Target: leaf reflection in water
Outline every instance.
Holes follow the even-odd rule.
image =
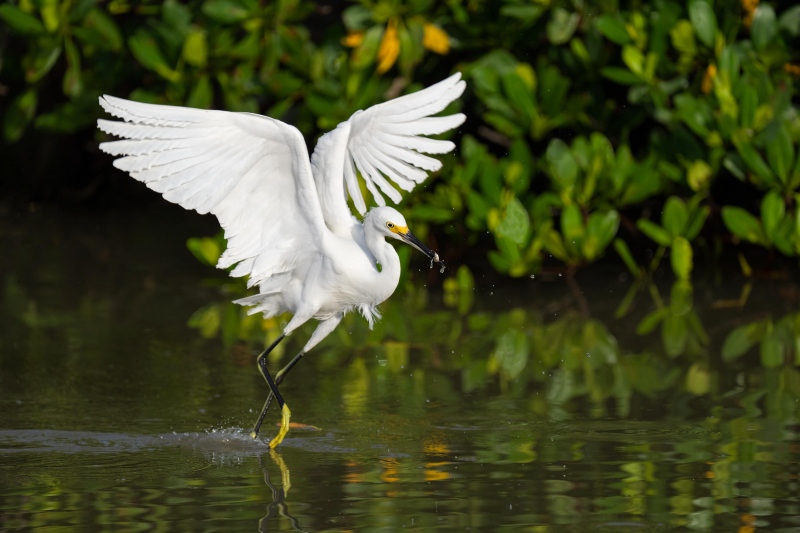
[[[297,422],[318,429],[296,430],[275,458],[238,428],[248,425],[253,398],[263,395],[263,382],[253,367],[254,354],[279,331],[281,322],[243,316],[229,301],[236,295],[225,284],[203,287],[196,278],[169,277],[147,290],[87,277],[77,287],[55,267],[49,274],[32,276],[21,270],[3,274],[0,367],[0,456],[0,529],[112,524],[115,529],[161,524],[176,520],[223,529],[357,529],[410,527],[463,529],[467,527],[576,525],[595,529],[617,524],[640,524],[651,529],[735,530],[741,527],[791,527],[796,513],[800,315],[788,284],[757,281],[751,285],[630,285],[612,279],[580,284],[586,306],[560,285],[535,279],[512,291],[475,289],[475,281],[466,269],[454,269],[441,294],[415,288],[399,294],[384,306],[384,318],[371,332],[361,318],[353,315],[284,386],[294,399]],[[212,319],[186,321],[198,308]]]

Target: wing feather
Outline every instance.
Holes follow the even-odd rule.
[[[192,148],[203,145],[202,139],[185,138],[169,141],[155,140],[157,141],[139,140],[122,140],[100,144],[101,149],[112,155],[122,155],[127,154],[133,156],[147,154],[155,152],[169,151],[173,149],[181,149]]]
[[[398,109],[398,112],[394,113],[390,111],[386,115],[386,122],[408,122],[431,116],[444,110],[450,103],[458,98],[463,92],[464,88],[464,84],[455,84],[450,86],[444,91],[439,91],[435,94],[423,96],[430,96],[424,104],[413,107],[405,103],[394,100],[386,102],[386,107],[391,110]],[[420,91],[421,94],[426,91]]]
[[[111,115],[123,119],[128,122],[156,125],[171,125],[175,127],[183,127],[191,123],[199,123],[208,121],[212,115],[202,110],[173,106],[154,106],[150,104],[136,102],[108,95],[104,95],[100,100],[101,107]],[[154,111],[154,107],[158,107],[158,111]]]
[[[378,185],[381,191],[396,203],[400,202],[402,198],[400,194],[383,176],[373,165],[366,156],[362,147],[354,150],[353,157],[357,165],[366,175],[369,180]]]
[[[422,169],[432,171],[438,171],[441,167],[441,162],[437,159],[432,158],[421,154],[415,151],[406,149],[385,143],[381,139],[376,137],[371,139],[369,144],[373,146],[380,153],[391,156]]]
[[[342,180],[356,208],[362,216],[366,211],[366,205],[357,181],[357,168],[376,204],[385,205],[384,194],[397,204],[402,198],[401,194],[391,185],[390,180],[408,192],[428,177],[427,172],[435,172],[441,168],[441,161],[422,154],[444,154],[456,148],[453,142],[423,137],[443,133],[460,126],[466,118],[460,113],[444,116],[430,116],[442,111],[463,93],[465,86],[460,74],[456,74],[426,89],[357,112],[331,132],[321,138],[315,149],[311,162],[320,196],[324,219],[329,229],[337,234],[348,235],[354,222],[342,190]]]
[[[466,118],[464,114],[459,113],[454,115],[439,117],[428,117],[416,120],[412,122],[396,123],[386,123],[381,125],[379,129],[386,132],[403,135],[431,135],[440,134],[455,128],[462,124]]]
[[[409,179],[417,183],[422,183],[427,179],[428,174],[416,167],[397,159],[392,156],[387,154],[382,154],[381,159],[385,164]]]
[[[182,161],[190,161],[212,157],[214,153],[219,153],[219,149],[209,153],[207,147],[200,146],[191,148],[178,148],[171,150],[131,155],[117,159],[114,163],[115,168],[128,172],[141,172],[147,170],[152,169],[156,172],[163,171],[165,166]],[[167,171],[166,175],[170,175],[171,171]]]
[[[460,96],[464,89],[464,83],[460,82],[461,74],[455,73],[449,77],[425,89],[374,106],[370,109],[378,108],[379,112],[382,116],[387,116],[396,115],[409,112],[423,107],[432,103],[444,101],[446,102],[439,110],[443,110],[448,104]],[[428,114],[432,114],[439,111],[434,111]]]
[[[450,141],[433,139],[419,136],[403,135],[390,134],[384,131],[376,131],[375,137],[388,144],[400,147],[415,150],[419,152],[433,154],[441,154],[448,153],[455,148],[455,144]]]
[[[228,240],[228,246],[216,266],[225,268],[236,265],[231,274],[235,276],[249,275],[248,285],[258,284],[263,295],[269,293],[269,300],[262,300],[258,309],[271,314],[294,310],[285,292],[290,283],[321,255],[326,228],[322,210],[316,190],[304,140],[295,128],[272,119],[252,114],[202,110],[139,103],[109,96],[100,97],[100,105],[110,114],[125,121],[98,120],[98,128],[123,139],[100,144],[103,151],[118,157],[114,165],[163,195],[167,200],[202,213],[211,212],[218,218]]]
[[[356,209],[361,213],[366,212],[366,205],[359,189],[356,171],[352,158],[345,158],[344,165],[343,163],[344,174],[347,190],[354,202]],[[345,220],[349,220],[351,218],[345,202]],[[346,202],[343,196],[341,201]],[[335,182],[333,182],[333,186],[335,187]]]
[[[190,129],[186,127],[145,125],[110,121],[103,119],[98,119],[98,127],[103,131],[113,135],[130,139],[178,139],[204,137],[212,137],[219,132],[210,127],[195,126]]]
[[[366,160],[379,171],[384,174],[404,190],[409,191],[414,190],[415,182],[407,177],[400,174],[389,164],[389,160],[394,161],[394,159],[388,158],[374,147],[370,145],[365,145],[362,149],[362,153]]]

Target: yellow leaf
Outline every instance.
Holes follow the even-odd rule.
[[[400,44],[395,19],[391,19],[388,24],[379,47],[377,56],[378,60],[378,64],[377,69],[378,73],[383,73],[389,70],[397,60],[400,50]]]
[[[361,31],[351,31],[343,40],[342,42],[344,46],[350,47],[354,48],[359,46],[363,43],[364,37],[365,32]]]
[[[448,34],[436,25],[429,23],[425,23],[423,27],[423,46],[428,49],[436,53],[443,55],[449,53],[450,46]]]
[[[796,77],[800,76],[800,65],[796,64],[789,63],[785,63],[783,67],[785,71],[787,73]]]
[[[749,28],[752,24],[755,12],[759,4],[759,0],[741,0],[742,6],[745,12],[744,25]]]
[[[717,67],[713,64],[709,64],[705,73],[701,86],[702,92],[707,95],[713,88],[713,83],[717,73]]]
[[[759,0],[741,0],[742,7],[748,14],[752,14],[755,11],[759,4]]]

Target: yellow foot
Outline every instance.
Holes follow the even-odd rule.
[[[282,410],[282,420],[280,429],[277,435],[270,441],[269,446],[272,450],[276,447],[281,443],[288,432],[289,431],[291,414],[287,404],[284,403]]]
[[[284,491],[284,495],[287,495],[290,488],[291,487],[290,472],[284,461],[281,456],[276,453],[272,448],[269,451],[271,457],[280,469],[282,478],[282,486]]]

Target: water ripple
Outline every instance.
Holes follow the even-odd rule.
[[[15,430],[0,430],[0,455],[19,453],[65,453],[69,454],[82,453],[102,454],[117,453],[134,453],[166,447],[189,447],[203,453],[241,455],[239,456],[259,455],[269,450],[266,441],[260,439],[254,441],[245,430],[234,428],[226,428],[194,433],[169,433],[157,435],[140,435],[123,433],[103,432],[71,431],[39,429]],[[307,451],[325,453],[347,453],[354,450],[336,445],[333,433],[316,438],[290,437],[284,440],[282,447],[302,449]]]

